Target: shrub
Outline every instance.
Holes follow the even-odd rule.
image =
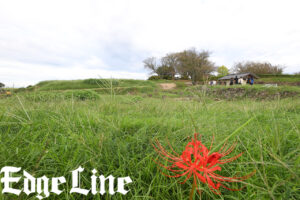
[[[172,80],[172,76],[170,75],[164,75],[163,74],[162,79],[168,80]]]
[[[147,79],[150,80],[160,80],[160,77],[156,75],[152,75],[154,76],[151,76]]]
[[[30,85],[26,87],[26,90],[29,91],[33,91],[35,88],[35,86]]]
[[[222,76],[213,76],[213,75],[209,77],[208,80],[212,81],[213,80],[217,81],[219,78],[224,77]]]
[[[87,90],[76,90],[74,91],[68,91],[64,92],[64,94],[65,98],[70,99],[72,98],[78,100],[92,100],[99,99],[100,96],[95,91]]]
[[[17,93],[26,91],[26,88],[22,87],[15,89],[14,92]]]

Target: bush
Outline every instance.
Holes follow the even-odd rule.
[[[14,92],[17,93],[26,91],[26,88],[22,87],[15,89]]]
[[[224,76],[210,76],[208,80],[213,81],[214,80],[216,81],[220,78]]]
[[[162,79],[168,80],[172,80],[172,76],[170,75],[164,75],[163,74]]]
[[[99,99],[100,96],[95,91],[87,90],[76,90],[74,91],[68,91],[64,92],[64,94],[65,98],[70,99],[72,98],[78,100],[94,100]]]
[[[156,75],[152,75],[154,76],[151,76],[147,79],[150,80],[160,80],[160,77]]]

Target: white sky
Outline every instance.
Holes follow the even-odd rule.
[[[169,52],[175,52],[194,47],[200,50],[208,50],[212,52],[211,59],[218,65],[224,65],[230,68],[235,62],[248,60],[255,61],[268,61],[274,64],[286,65],[284,73],[291,73],[300,71],[300,0],[105,0],[0,0],[0,81],[9,86],[19,87],[37,83],[42,80],[65,79],[79,79],[95,77],[129,78],[146,79],[149,73],[143,67],[142,61],[146,58],[152,56],[162,57]]]

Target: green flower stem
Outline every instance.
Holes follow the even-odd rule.
[[[193,185],[189,196],[189,200],[193,200],[194,192],[196,188],[196,181],[193,181]]]

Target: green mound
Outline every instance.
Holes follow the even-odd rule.
[[[47,81],[43,81],[34,86],[37,90],[41,91],[58,90],[80,89],[84,89],[103,88],[107,88],[132,87],[137,87],[135,86],[144,87],[156,87],[156,83],[151,81],[142,80],[118,79],[86,79],[84,80],[59,80]]]

